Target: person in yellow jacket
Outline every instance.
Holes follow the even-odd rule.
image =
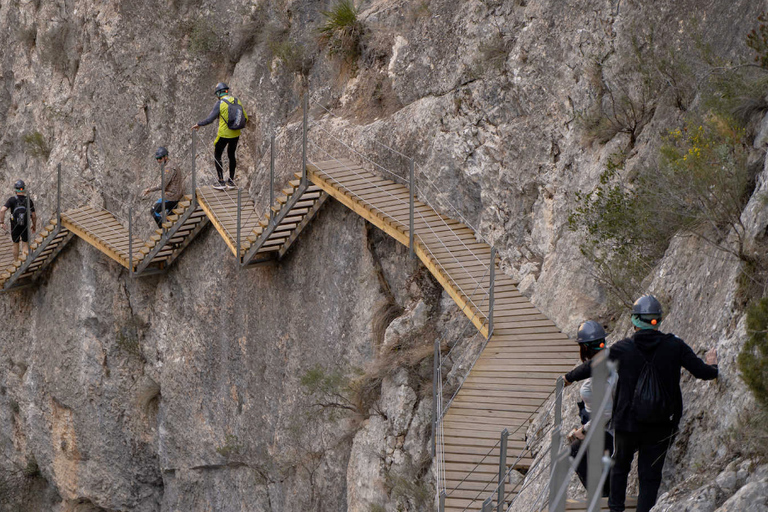
[[[215,190],[235,189],[236,151],[241,130],[229,128],[233,122],[230,118],[230,108],[234,106],[233,113],[238,106],[244,117],[242,125],[246,123],[248,118],[240,100],[230,94],[229,86],[225,83],[221,82],[215,86],[215,94],[219,100],[206,118],[194,125],[191,129],[196,130],[200,127],[210,124],[218,118],[219,124],[217,136],[214,142],[214,162],[218,177],[218,186],[214,185]],[[229,163],[229,179],[225,182],[223,173],[222,156],[226,147]]]

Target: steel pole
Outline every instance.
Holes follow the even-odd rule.
[[[307,154],[308,120],[308,106],[309,92],[307,89],[303,101],[303,127],[302,150],[302,185],[306,185],[307,179]]]
[[[165,162],[160,162],[161,176],[161,223],[162,235],[164,238],[166,230],[165,226],[166,220],[165,192]]]
[[[491,497],[488,497],[484,502],[482,506],[482,512],[493,512],[493,501]]]
[[[270,190],[269,213],[269,219],[271,223],[274,216],[274,213],[271,207],[274,205],[274,171],[275,149],[275,135],[272,133],[270,141]]]
[[[434,345],[433,366],[433,395],[432,414],[433,422],[432,429],[433,433],[432,440],[432,457],[436,457],[436,442],[438,417],[437,419],[438,409],[437,405],[438,397],[438,392],[439,366],[440,353],[439,352],[439,340],[435,339]]]
[[[596,495],[600,495],[602,490],[598,488],[602,472],[602,460],[604,449],[604,434],[606,419],[604,414],[591,418],[590,429],[594,429],[590,444],[585,455],[587,459],[587,482],[588,502]],[[592,367],[592,411],[596,412],[605,397],[609,372],[607,356],[606,351],[601,351],[593,358]]]
[[[506,428],[501,432],[500,443],[499,470],[498,479],[497,508],[497,512],[505,512],[504,504],[505,492],[505,480],[507,469],[506,463],[507,455],[508,438],[509,434],[508,430]]]
[[[238,262],[242,264],[241,253],[241,190],[242,189],[238,188],[237,197],[237,229],[236,233],[237,253]]]
[[[32,222],[31,215],[32,217],[31,206],[31,201],[30,197],[31,193],[28,186],[26,192],[26,209],[27,223],[26,227],[27,233],[27,259],[31,253],[31,245],[32,239],[31,234]]]
[[[128,226],[129,232],[129,277],[134,277],[133,266],[133,254],[132,231],[132,227],[133,207],[130,207],[129,210]]]
[[[551,473],[549,495],[550,512],[561,511],[564,507],[555,507],[554,503],[560,484],[559,475],[563,472],[560,471],[558,462],[560,454],[562,417],[562,393],[564,386],[564,381],[562,376],[557,379],[556,388],[556,400],[554,412],[554,427],[552,431],[552,435],[550,451],[551,459]]]
[[[488,340],[492,335],[494,326],[493,323],[493,318],[495,302],[494,292],[495,286],[495,268],[496,252],[495,247],[491,247],[490,274],[489,297],[489,305],[488,328]]]
[[[415,197],[414,174],[414,169],[415,167],[413,158],[410,160],[409,179],[410,194],[409,213],[409,245],[411,258],[415,258],[414,241],[414,209]]]
[[[445,510],[446,493],[444,489],[443,491],[440,492],[439,497],[439,506],[438,511],[440,512],[444,512]]]
[[[61,222],[61,163],[59,162],[57,166],[57,226],[60,230]]]
[[[197,132],[196,130],[193,130],[192,135],[192,146],[191,150],[192,154],[192,184],[191,182],[192,190],[192,204],[193,212],[197,205],[196,188],[196,154]]]

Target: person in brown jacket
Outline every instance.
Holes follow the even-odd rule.
[[[165,205],[166,217],[177,206],[183,195],[183,180],[180,171],[173,165],[169,163],[168,150],[164,147],[159,147],[155,154],[155,158],[160,165],[165,167]],[[153,206],[151,210],[153,218],[160,228],[162,224],[162,197]],[[142,196],[146,196],[151,192],[161,190],[161,186],[147,188],[143,191]]]

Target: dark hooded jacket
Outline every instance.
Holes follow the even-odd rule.
[[[681,368],[684,368],[697,378],[707,380],[715,379],[718,375],[717,365],[709,365],[696,356],[692,349],[681,339],[672,334],[667,334],[652,330],[638,330],[632,337],[621,340],[612,345],[609,350],[609,359],[618,363],[618,383],[614,395],[612,419],[614,429],[620,431],[637,432],[645,428],[634,419],[632,412],[632,403],[636,385],[646,360],[654,364],[658,377],[674,404],[674,413],[671,426],[677,427],[682,416],[683,406],[680,386]],[[570,372],[564,377],[571,383],[591,377],[590,360]]]

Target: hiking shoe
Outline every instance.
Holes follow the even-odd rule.
[[[227,189],[231,190],[232,189],[236,189],[237,187],[237,186],[233,179],[229,178],[226,184]]]
[[[213,185],[212,188],[216,190],[222,190],[222,191],[227,189],[227,186],[225,181],[219,181],[217,185]]]

